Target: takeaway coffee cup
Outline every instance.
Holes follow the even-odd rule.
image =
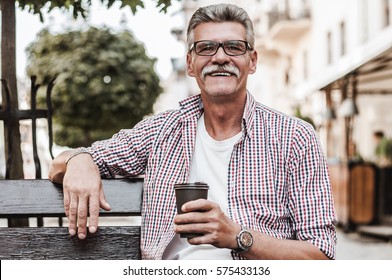
[[[209,186],[207,184],[199,182],[194,183],[187,183],[175,184],[174,187],[176,196],[177,210],[178,213],[181,214],[183,213],[181,208],[186,202],[202,198],[207,199]],[[190,238],[203,235],[202,233],[181,233],[180,236],[182,238]]]

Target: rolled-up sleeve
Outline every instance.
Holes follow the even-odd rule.
[[[290,159],[289,158],[290,174],[289,179],[290,201],[289,206],[297,239],[307,241],[318,247],[323,253],[331,259],[335,259],[337,238],[336,237],[336,217],[329,175],[327,163],[318,139],[312,127],[302,122],[299,122],[294,136],[292,141]]]

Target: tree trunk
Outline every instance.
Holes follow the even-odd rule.
[[[2,91],[2,96],[3,110],[9,106],[12,112],[8,119],[4,121],[4,133],[6,162],[10,155],[10,161],[8,173],[8,179],[24,179],[23,168],[23,163],[21,149],[21,141],[19,127],[19,120],[16,119],[14,114],[18,108],[18,98],[16,76],[16,51],[15,47],[16,43],[16,34],[15,5],[15,1],[5,0],[0,0],[1,6],[2,31],[1,48],[1,69],[2,79],[7,81],[10,92],[10,98],[9,105],[7,102],[4,89]],[[9,143],[12,143],[12,149],[9,151]],[[12,128],[8,131],[7,127]]]

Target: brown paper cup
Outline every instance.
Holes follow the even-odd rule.
[[[183,213],[181,209],[182,205],[189,201],[196,200],[202,198],[207,199],[209,186],[207,184],[199,182],[194,183],[187,183],[175,184],[174,186],[176,197],[177,209],[178,215]],[[201,233],[181,233],[180,236],[182,238],[190,238],[204,235]]]

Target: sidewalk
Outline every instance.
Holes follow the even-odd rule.
[[[392,260],[392,242],[388,242],[384,240],[377,238],[365,236],[361,235],[357,233],[350,233],[346,234],[340,229],[338,229],[337,234],[338,241],[337,246],[337,260]]]

